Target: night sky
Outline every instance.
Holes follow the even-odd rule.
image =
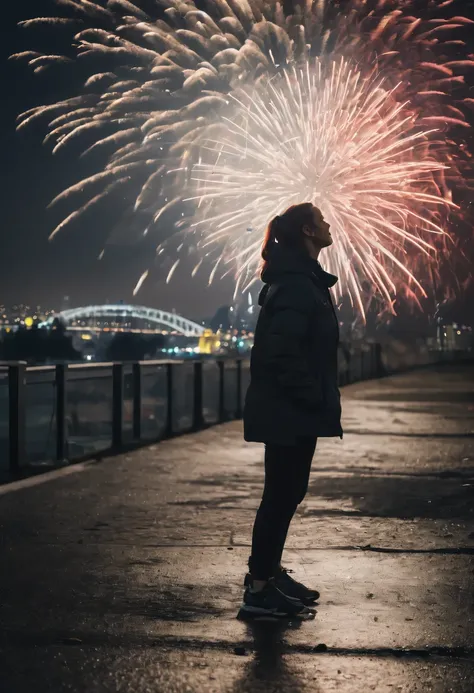
[[[189,276],[189,268],[184,267],[175,273],[172,283],[167,286],[163,279],[166,273],[156,270],[135,299],[132,294],[135,284],[154,256],[153,246],[115,245],[109,248],[101,263],[97,259],[110,229],[96,217],[92,221],[58,235],[51,244],[47,238],[61,219],[57,212],[46,209],[48,204],[67,185],[78,181],[78,160],[73,156],[53,157],[50,150],[41,143],[46,132],[38,127],[15,133],[15,119],[19,113],[38,104],[57,101],[58,95],[71,95],[71,90],[50,82],[42,76],[36,76],[23,64],[5,61],[11,53],[32,48],[36,32],[17,29],[17,22],[26,18],[52,15],[52,0],[19,0],[2,9],[2,36],[0,57],[4,79],[0,129],[2,157],[2,249],[0,259],[0,303],[26,302],[59,308],[64,295],[69,295],[72,306],[122,300],[170,310],[174,308],[187,317],[196,318],[212,315],[217,307],[232,300],[233,284],[229,278],[208,288],[208,277],[204,272],[194,279]],[[61,33],[57,31],[50,34],[57,41]],[[66,49],[59,44],[55,48]]]
[[[106,221],[97,216],[75,228],[65,230],[50,244],[47,237],[62,218],[57,211],[46,210],[48,203],[68,185],[79,180],[77,159],[69,153],[56,157],[41,143],[46,131],[34,128],[15,133],[15,118],[20,112],[38,104],[56,101],[58,97],[75,94],[71,85],[56,83],[47,78],[35,76],[23,63],[5,62],[11,53],[36,47],[35,31],[18,30],[16,24],[21,19],[54,14],[52,0],[11,0],[2,11],[2,40],[0,44],[0,57],[4,84],[0,122],[2,165],[0,169],[2,197],[2,251],[0,257],[0,303],[26,302],[59,308],[64,295],[69,295],[72,305],[123,300],[180,312],[191,319],[211,315],[219,305],[232,301],[232,280],[226,279],[208,288],[206,274],[201,272],[193,281],[185,267],[178,271],[169,286],[163,280],[164,274],[156,270],[136,299],[132,299],[132,292],[138,278],[153,258],[152,246],[132,244],[124,246],[116,245],[109,248],[103,261],[99,262],[97,257],[109,232]],[[49,48],[62,53],[68,46],[61,46],[61,32],[50,33]],[[474,15],[474,3],[465,1],[458,5],[463,14]]]

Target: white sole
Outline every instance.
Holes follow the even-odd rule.
[[[315,617],[316,612],[306,607],[300,612],[291,614],[284,611],[280,611],[276,608],[272,610],[246,604],[242,603],[239,613],[247,614],[247,615],[255,617],[280,618],[307,620],[311,619]]]
[[[287,612],[279,611],[276,608],[271,610],[266,608],[249,605],[242,603],[241,607],[241,611],[254,615],[265,615],[277,617],[287,617],[291,616]]]

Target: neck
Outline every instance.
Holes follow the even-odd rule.
[[[304,240],[304,244],[307,252],[310,257],[314,260],[318,260],[320,252],[321,252],[322,248],[314,244],[309,238],[305,238]]]
[[[311,258],[317,261],[318,261],[321,250],[321,248],[317,248],[311,247],[310,250],[309,254]]]

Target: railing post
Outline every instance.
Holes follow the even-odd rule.
[[[342,342],[339,348],[338,353],[338,385],[341,386],[347,385],[349,380],[349,369],[348,348],[345,342]],[[341,360],[343,364],[343,368],[341,368]]]
[[[360,382],[362,379],[362,350],[359,344],[358,347],[357,351],[356,368],[356,382]]]
[[[385,373],[383,362],[382,353],[382,346],[378,341],[375,345],[375,361],[376,377],[382,377]]]
[[[219,422],[224,422],[225,418],[225,408],[224,404],[225,392],[224,386],[225,368],[225,364],[223,360],[218,361],[219,373]]]
[[[351,347],[349,346],[347,347],[346,356],[347,365],[346,374],[346,383],[344,384],[349,384],[353,382],[352,373],[352,360],[353,362]]]
[[[133,393],[133,439],[137,441],[141,439],[141,424],[142,402],[142,386],[141,367],[140,363],[134,363],[132,369]]]
[[[372,377],[377,379],[378,373],[377,350],[377,343],[372,343],[371,346],[371,365]]]
[[[26,445],[25,432],[26,428],[25,424],[26,412],[25,392],[26,388],[26,370],[24,362],[9,366],[8,371],[9,401],[9,451],[10,471],[17,474],[26,461]]]
[[[113,379],[112,435],[112,447],[115,449],[119,449],[123,443],[123,411],[124,377],[123,367],[123,363],[113,364],[112,381]]]
[[[167,416],[165,432],[165,437],[170,437],[173,432],[173,364],[168,362],[167,367]]]
[[[67,457],[67,441],[66,418],[66,390],[67,368],[67,364],[57,364],[55,371],[56,397],[56,461],[63,462]]]
[[[237,392],[237,400],[236,415],[236,419],[241,419],[243,415],[242,406],[242,360],[238,359],[236,362]]]
[[[204,424],[203,415],[203,366],[202,362],[194,362],[194,389],[193,412],[193,430],[198,430],[202,429]]]

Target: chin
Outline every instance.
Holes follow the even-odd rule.
[[[325,245],[325,247],[328,247],[332,245],[333,243],[333,239],[332,237],[328,237],[327,241]]]

